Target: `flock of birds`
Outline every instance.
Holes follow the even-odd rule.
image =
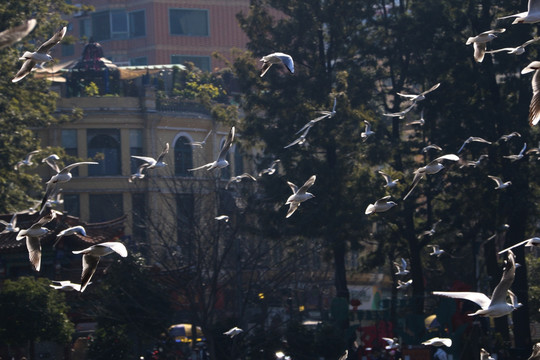
[[[17,232],[17,240],[25,239],[31,265],[38,272],[41,265],[41,238],[50,231],[43,226],[56,217],[56,212],[50,208],[51,200],[61,192],[60,185],[72,179],[71,170],[82,165],[94,165],[98,162],[78,162],[59,169],[55,162],[60,159],[54,154],[42,160],[56,172],[46,183],[45,195],[41,203],[39,220],[27,229],[18,229],[15,214],[9,223],[1,221],[5,227],[2,233]],[[501,279],[491,297],[479,292],[452,292],[434,291],[434,295],[472,301],[480,306],[479,310],[469,315],[496,317],[507,315],[522,306],[510,289],[514,279],[516,268],[515,257],[511,249],[520,245],[531,246],[540,244],[540,238],[532,238],[512,246],[499,253],[507,253],[506,265]],[[81,284],[74,284],[68,281],[61,281],[52,287],[83,291],[90,282],[101,257],[115,252],[125,258],[128,251],[121,242],[105,242],[72,253],[83,254]],[[37,64],[52,61],[49,51],[65,37],[67,28],[63,27],[33,52],[26,51],[20,58],[24,63],[11,82],[18,82],[28,75]],[[466,44],[474,46],[474,60],[482,62],[486,53],[492,54],[502,52],[519,55],[525,53],[525,47],[540,41],[540,37],[531,39],[516,47],[487,50],[487,43],[498,37],[506,29],[493,29],[467,39]],[[445,154],[415,170],[412,182],[403,200],[407,199],[421,180],[427,176],[436,174],[442,170],[446,161],[456,162],[461,159],[455,154]],[[540,120],[540,61],[533,61],[520,72],[526,74],[535,71],[532,81],[533,96],[529,108],[529,124],[536,125]],[[290,205],[286,217],[290,217],[302,203],[315,196],[307,191],[315,183],[316,175],[312,175],[301,187],[287,181],[293,193],[284,204]],[[30,19],[20,26],[0,32],[0,48],[12,45],[28,35],[36,25],[36,19]],[[144,178],[144,171],[161,168],[168,165],[163,161],[169,150],[168,142],[157,159],[146,156],[131,156],[143,162],[135,174],[130,175],[129,182]],[[229,165],[226,157],[235,137],[235,127],[232,127],[215,161],[193,168],[188,171],[221,169]],[[324,119],[330,119],[336,115],[337,98],[334,99],[332,111],[319,111],[320,115],[307,123],[295,133],[301,135],[284,148],[304,144],[311,128]],[[283,64],[290,73],[294,75],[294,63],[291,56],[279,51],[262,57],[261,78],[275,64]],[[515,18],[514,23],[540,23],[540,0],[529,0],[528,11],[500,18]],[[384,116],[404,118],[426,95],[440,87],[440,83],[419,94],[396,93],[412,103],[403,110],[396,113],[385,113]],[[397,205],[389,196],[385,196],[366,207],[365,214],[384,213]],[[526,151],[528,145],[524,144],[519,154],[506,156],[512,162],[521,160],[528,153],[540,154],[537,148]],[[451,347],[452,340],[444,338],[433,338],[423,343],[427,345]],[[32,164],[32,158],[40,151],[36,149],[15,165],[16,170]],[[77,233],[86,236],[85,228],[78,226],[60,232],[57,238]],[[469,137],[456,153],[461,153],[467,145],[473,142],[488,144],[493,143],[479,137]],[[388,188],[395,187],[400,180],[394,178],[380,170]],[[364,142],[374,133],[369,122],[364,120],[365,129],[360,135]],[[246,173],[231,178],[226,186],[244,179],[257,180],[254,176]],[[270,167],[261,171],[258,175],[273,175],[280,160],[274,160]],[[510,181],[504,182],[499,177],[488,175],[497,184],[496,189],[503,189],[511,185]],[[406,261],[402,259],[401,264],[396,264],[398,276],[409,274]],[[474,161],[464,161],[464,166],[475,167],[488,158],[486,153]],[[421,152],[442,151],[439,146],[432,144],[425,147]],[[498,141],[506,142],[513,137],[521,137],[518,132],[502,136]],[[431,255],[439,257],[445,252],[433,244]],[[422,112],[420,120],[406,124],[412,126],[422,126],[426,123]],[[211,130],[201,142],[193,142],[191,146],[202,148],[210,135]],[[244,331],[236,327],[224,333],[233,337]],[[397,346],[395,339],[384,338],[390,348]],[[405,289],[412,281],[404,282],[400,280],[397,287]],[[490,359],[489,354],[482,348],[481,359]],[[228,216],[217,216],[216,220],[228,221]],[[535,353],[540,352],[540,347],[537,343]],[[432,236],[436,225],[429,231]]]

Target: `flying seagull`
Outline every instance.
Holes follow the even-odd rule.
[[[439,248],[439,245],[433,244],[431,245],[427,245],[430,246],[432,248],[432,252],[428,255],[433,256],[437,256],[438,258],[443,254],[446,252],[444,250]]]
[[[60,169],[57,163],[55,162],[60,160],[59,156],[55,154],[52,154],[42,159],[42,163],[46,163],[56,173],[60,172]]]
[[[392,197],[390,195],[382,198],[378,200],[373,204],[369,204],[365,211],[366,216],[367,215],[378,212],[383,212],[387,211],[393,207],[397,205],[395,202],[388,200]]]
[[[298,134],[303,131],[314,126],[316,123],[326,118],[331,118],[335,115],[336,111],[335,109],[336,105],[336,98],[334,98],[334,106],[332,111],[320,111],[318,112],[324,115],[322,115],[312,120],[311,120],[307,123],[299,130],[294,134]]]
[[[294,213],[301,203],[314,197],[314,195],[306,191],[314,184],[316,179],[316,175],[312,175],[299,189],[294,183],[288,181],[287,183],[291,189],[293,193],[286,201],[285,205],[289,204],[289,209],[287,213],[286,218],[288,218]]]
[[[503,156],[504,158],[509,159],[513,162],[514,162],[523,158],[524,156],[525,151],[527,147],[527,145],[525,142],[521,150],[518,155],[513,155]]]
[[[62,237],[71,235],[78,234],[85,236],[86,236],[86,232],[83,226],[75,226],[63,230],[57,234],[57,239],[53,245],[54,249]]]
[[[392,188],[396,186],[399,181],[399,179],[392,179],[392,177],[384,172],[380,170],[377,172],[382,175],[386,182],[387,183],[383,186],[386,187]]]
[[[407,113],[411,111],[416,105],[416,102],[413,102],[410,106],[399,112],[393,113],[384,113],[383,116],[392,117],[397,117],[401,119],[403,119]]]
[[[227,335],[231,337],[232,338],[239,334],[243,332],[242,328],[234,327],[222,334]]]
[[[443,338],[435,337],[421,343],[424,345],[429,345],[439,347],[443,346],[450,347],[452,346],[452,340],[449,338]]]
[[[194,171],[202,169],[205,169],[209,171],[216,168],[220,168],[219,169],[227,167],[230,163],[226,160],[226,156],[233,143],[235,135],[235,127],[233,126],[230,130],[226,139],[223,145],[216,161],[209,163],[193,169],[188,169],[188,171]]]
[[[429,151],[429,150],[433,150],[442,151],[442,148],[439,146],[435,144],[431,144],[426,146],[422,149],[422,153],[425,153]]]
[[[425,124],[424,113],[424,109],[421,110],[420,119],[411,121],[406,124],[408,126],[416,126],[416,125],[420,126],[424,126]]]
[[[458,299],[464,299],[474,302],[482,308],[475,312],[467,315],[472,316],[478,315],[486,317],[500,317],[509,314],[516,309],[512,304],[508,304],[506,300],[509,290],[515,278],[515,257],[512,251],[509,250],[505,268],[500,281],[493,292],[491,299],[483,293],[475,292],[446,292],[434,291],[433,294],[439,296],[443,296]]]
[[[513,54],[520,55],[524,53],[525,51],[525,47],[536,42],[540,41],[540,37],[536,37],[532,39],[527,41],[521,45],[511,48],[513,47],[508,47],[492,50],[486,51],[484,52],[492,54],[495,53],[502,52],[506,51],[509,54]]]
[[[366,120],[364,120],[365,125],[365,129],[364,132],[361,133],[361,136],[364,142],[366,141],[368,137],[374,134],[375,134],[375,132],[371,130],[371,124]]]
[[[18,82],[29,74],[34,66],[38,63],[45,62],[49,62],[53,60],[51,56],[48,54],[52,48],[62,40],[66,33],[68,27],[64,27],[57,32],[48,40],[39,47],[35,52],[31,52],[27,51],[23,54],[19,60],[25,60],[21,68],[16,75],[12,80],[12,82]]]
[[[409,274],[409,270],[407,269],[408,265],[405,259],[403,258],[401,258],[401,266],[399,263],[395,262],[394,265],[396,266],[397,272],[394,274],[400,276]]]
[[[272,175],[274,174],[276,170],[276,166],[280,161],[278,158],[271,163],[270,167],[267,168],[262,170],[258,173],[258,177],[261,177],[263,174]]]
[[[531,101],[529,107],[529,118],[528,116],[529,124],[532,126],[536,125],[540,119],[540,77],[539,73],[540,65],[540,61],[533,61],[521,71],[521,74],[525,74],[535,71],[532,80],[532,87],[533,93]]]
[[[495,358],[491,357],[489,352],[488,352],[483,348],[481,348],[480,353],[480,360],[495,360]]]
[[[425,231],[420,235],[421,237],[428,236],[433,236],[435,234],[438,224],[442,222],[442,220],[439,220],[433,224],[431,229]]]
[[[17,220],[17,213],[14,213],[9,223],[3,220],[0,220],[0,224],[4,225],[5,227],[4,229],[0,234],[3,234],[11,232],[17,232],[20,230],[17,226],[16,228]]]
[[[479,156],[479,158],[475,161],[468,161],[460,167],[468,166],[466,167],[476,167],[480,165],[483,160],[488,158],[489,157],[487,154],[483,154]]]
[[[397,280],[398,286],[395,288],[402,290],[408,289],[412,283],[413,282],[411,278],[410,280],[409,280],[405,282],[401,281],[402,280]]]
[[[416,102],[424,100],[426,95],[431,92],[437,89],[440,85],[440,83],[437,83],[429,89],[419,94],[406,94],[398,92],[397,95],[404,97],[416,103]]]
[[[525,23],[535,23],[540,21],[540,1],[536,0],[528,0],[528,8],[526,12],[522,12],[517,14],[510,15],[499,18],[496,20],[500,20],[510,18],[515,18],[512,24]]]
[[[145,168],[148,169],[148,170],[167,166],[167,164],[163,161],[164,157],[168,154],[169,150],[169,143],[166,143],[165,147],[164,148],[160,154],[157,159],[151,158],[153,157],[139,156],[133,155],[130,157],[141,160],[148,164],[149,165]]]
[[[78,162],[69,165],[65,167],[59,172],[51,177],[47,184],[45,194],[43,199],[41,203],[41,208],[40,213],[42,213],[46,206],[45,206],[50,196],[56,193],[58,188],[58,184],[67,182],[72,179],[72,174],[69,172],[75,167],[83,165],[87,165],[98,164],[98,162]]]
[[[69,291],[80,291],[81,285],[79,284],[73,283],[68,280],[64,280],[66,281],[53,281],[53,283],[57,283],[60,285],[50,284],[50,288],[51,287],[58,290]]]
[[[459,154],[465,147],[468,144],[472,142],[478,142],[488,144],[492,144],[492,142],[486,140],[480,137],[475,137],[471,136],[466,140],[465,141],[458,151],[457,153]]]
[[[135,179],[143,179],[145,176],[146,175],[142,172],[150,166],[150,164],[146,162],[144,163],[142,163],[138,168],[136,172],[129,177],[128,182],[132,183]]]
[[[294,72],[294,63],[292,58],[290,55],[279,52],[276,52],[262,57],[260,60],[263,64],[261,71],[260,77],[263,77],[271,66],[275,64],[283,63],[292,75]]]
[[[205,144],[208,138],[212,132],[212,130],[211,129],[205,137],[204,140],[199,142],[200,141],[195,141],[191,142],[190,146],[195,147],[202,148]]]
[[[387,346],[384,348],[387,350],[394,350],[399,348],[400,346],[397,338],[391,338],[383,337],[381,338],[387,342]]]
[[[82,261],[83,268],[82,272],[80,293],[84,291],[89,282],[96,270],[101,257],[115,252],[124,258],[128,255],[126,247],[121,242],[106,242],[100,244],[94,245],[79,251],[71,251],[75,254],[83,254]]]
[[[509,140],[513,137],[521,137],[521,134],[517,132],[512,132],[512,133],[504,135],[503,135],[497,140],[499,141],[503,141],[507,142]]]
[[[490,175],[488,175],[489,178],[496,182],[497,186],[496,185],[495,189],[503,189],[508,187],[513,184],[512,183],[511,181],[507,181],[503,183],[503,181],[498,177]]]
[[[296,139],[292,142],[284,147],[284,148],[288,148],[293,146],[297,144],[299,145],[303,145],[306,141],[306,137],[311,127],[307,127],[304,131],[304,132],[300,137]]]
[[[26,155],[26,157],[22,160],[18,162],[17,163],[14,167],[14,170],[19,170],[21,166],[29,166],[33,164],[32,159],[32,157],[41,151],[42,150],[34,150]]]
[[[516,247],[523,245],[527,247],[540,246],[540,238],[538,237],[533,237],[513,245],[505,249],[500,251],[498,254],[501,254],[510,250]]]
[[[257,181],[255,177],[248,173],[243,173],[243,174],[236,176],[231,177],[227,183],[225,187],[225,189],[228,189],[229,185],[234,182],[234,183],[238,183],[242,181],[244,179],[251,179],[249,180]]]
[[[421,179],[423,179],[426,175],[430,175],[435,174],[442,170],[444,167],[441,163],[446,160],[451,161],[458,161],[459,157],[454,154],[448,154],[437,158],[432,161],[425,166],[418,169],[414,172],[415,176],[414,175],[413,181],[410,188],[408,192],[404,197],[403,200],[406,200],[409,195],[410,195]]]
[[[45,217],[40,219],[29,228],[25,229],[19,231],[16,237],[16,240],[19,241],[25,238],[30,262],[34,270],[39,272],[41,265],[41,244],[40,239],[50,231],[46,228],[41,226],[47,223],[49,218]]]
[[[218,221],[221,221],[228,222],[229,220],[230,219],[228,215],[219,215],[221,216],[216,216],[214,219]]]
[[[478,35],[473,37],[469,37],[466,42],[466,46],[467,45],[473,44],[474,50],[474,58],[476,62],[481,62],[483,61],[486,49],[486,43],[496,38],[497,36],[496,34],[504,32],[506,30],[503,28],[501,29],[495,29],[486,31]]]
[[[33,30],[37,23],[37,19],[29,19],[22,24],[13,28],[10,28],[0,32],[0,49],[4,48],[22,40],[26,36]]]

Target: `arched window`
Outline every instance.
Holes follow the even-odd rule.
[[[121,162],[120,131],[117,129],[87,129],[87,149],[88,157],[93,159],[98,154],[104,155],[102,159],[98,159],[99,165],[88,165],[88,174],[91,176],[121,175]]]
[[[184,136],[180,136],[176,141],[174,146],[175,168],[175,175],[182,176],[192,176],[192,173],[187,170],[193,167],[193,163],[192,148],[190,140]]]

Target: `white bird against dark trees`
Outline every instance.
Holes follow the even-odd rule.
[[[416,102],[413,102],[410,106],[399,112],[393,113],[384,113],[383,116],[392,117],[397,117],[401,119],[403,119],[407,113],[411,111],[416,105]]]
[[[306,191],[314,184],[316,179],[316,175],[312,175],[299,189],[294,183],[288,181],[287,183],[291,189],[293,193],[286,201],[285,205],[289,205],[289,209],[285,218],[289,218],[297,209],[301,203],[314,197],[312,193]]]
[[[18,162],[17,163],[14,167],[14,170],[19,170],[21,166],[28,166],[33,165],[32,158],[35,155],[41,151],[42,150],[34,150],[26,155],[26,157],[22,160]]]
[[[291,56],[287,54],[279,52],[276,52],[262,57],[260,60],[263,64],[261,71],[260,77],[263,77],[271,66],[275,64],[283,63],[287,69],[292,75],[294,72],[294,64],[293,60]]]
[[[221,169],[226,167],[230,164],[226,159],[227,154],[233,143],[235,135],[235,127],[233,126],[230,130],[226,139],[221,149],[216,161],[209,163],[193,169],[188,169],[188,171],[194,171],[206,168],[207,171],[217,168]]]
[[[62,237],[71,235],[78,234],[85,236],[86,236],[86,232],[83,226],[74,226],[63,230],[57,234],[57,239],[53,245],[53,249],[56,246],[61,239]]]
[[[364,142],[366,141],[368,137],[374,134],[375,134],[375,132],[371,130],[371,124],[366,120],[364,120],[365,125],[365,129],[364,132],[361,133],[361,136]]]
[[[503,156],[504,158],[509,159],[513,162],[514,162],[523,158],[524,156],[525,151],[527,147],[527,145],[525,142],[521,150],[518,155],[513,155]]]
[[[228,215],[219,215],[221,216],[216,216],[214,219],[218,221],[221,221],[228,222],[229,220],[230,219]]]
[[[441,257],[445,252],[445,250],[439,248],[439,245],[433,244],[429,245],[428,246],[432,248],[432,252],[428,255],[433,256]]]
[[[435,174],[442,170],[444,167],[441,163],[446,160],[451,161],[458,161],[459,157],[454,154],[448,154],[437,158],[432,161],[425,166],[418,169],[414,172],[415,175],[409,191],[404,197],[403,200],[407,199],[422,178],[423,179],[427,175]]]
[[[511,301],[511,305],[513,306],[514,310],[521,308],[523,305],[523,304],[519,302],[517,297],[509,288],[508,293],[509,296]],[[516,263],[516,268],[518,268],[518,263]]]
[[[392,177],[384,172],[380,170],[377,172],[382,175],[385,180],[386,184],[385,183],[384,187],[394,188],[393,187],[397,186],[397,184],[399,181],[399,179],[392,179]]]
[[[490,175],[488,175],[489,178],[496,182],[497,186],[493,189],[504,189],[512,185],[512,183],[511,181],[507,181],[503,183],[502,179],[498,177]]]
[[[324,115],[322,115],[312,120],[311,120],[307,123],[299,130],[294,134],[298,134],[303,131],[314,126],[316,123],[326,118],[332,118],[336,113],[335,107],[336,107],[337,100],[338,99],[334,98],[334,106],[332,111],[320,111],[318,112]]]
[[[474,58],[476,62],[481,62],[483,61],[486,49],[486,43],[496,38],[497,36],[496,34],[504,32],[506,30],[503,28],[501,29],[495,29],[486,31],[478,35],[473,37],[469,37],[466,42],[466,46],[467,45],[473,44],[474,50]]]
[[[540,238],[538,237],[533,237],[513,245],[505,249],[500,251],[498,254],[501,254],[516,247],[523,245],[527,247],[540,246]]]
[[[425,153],[429,151],[429,150],[433,150],[442,151],[442,148],[439,146],[435,144],[431,144],[426,146],[422,149],[422,153]]]
[[[421,110],[420,119],[411,121],[406,124],[408,126],[416,126],[416,125],[420,126],[424,126],[425,124],[424,113],[424,109]]]
[[[121,257],[127,257],[128,253],[126,248],[121,242],[107,242],[95,245],[79,251],[71,251],[75,254],[83,254],[82,261],[83,268],[82,271],[80,292],[84,291],[89,282],[96,270],[101,257],[108,255],[114,252],[118,253]]]
[[[533,43],[540,41],[540,37],[536,37],[532,39],[527,41],[521,45],[511,48],[513,47],[508,47],[492,50],[486,51],[486,53],[490,53],[491,54],[501,52],[506,52],[509,54],[522,55],[525,51],[525,47]]]
[[[407,269],[408,265],[405,259],[403,258],[401,258],[401,264],[395,262],[394,265],[396,266],[397,270],[398,271],[394,274],[400,276],[409,274],[409,270]]]
[[[365,211],[365,214],[368,215],[374,213],[380,212],[384,212],[389,210],[393,207],[397,205],[397,203],[388,200],[392,197],[390,196],[386,196],[378,200],[373,204],[369,204]]]
[[[501,136],[498,140],[498,141],[502,141],[506,142],[512,138],[515,137],[521,137],[521,134],[517,132],[512,132],[512,133],[504,135]]]
[[[267,168],[262,170],[258,173],[258,177],[260,177],[265,174],[269,175],[273,175],[275,173],[277,164],[282,161],[278,160],[280,159],[275,159],[277,160],[272,161],[271,166]]]
[[[232,338],[243,332],[242,328],[234,327],[232,328],[222,334],[230,336]]]
[[[229,189],[228,188],[231,183],[238,183],[242,181],[244,179],[249,179],[253,181],[257,181],[257,179],[255,177],[248,173],[243,173],[243,174],[236,176],[231,177],[227,183],[225,187],[225,189]]]
[[[0,234],[5,234],[11,232],[18,232],[20,229],[16,226],[17,222],[17,213],[14,213],[9,223],[3,220],[0,220],[0,224],[4,225],[5,227],[4,229]]]
[[[146,162],[140,165],[135,173],[129,176],[128,182],[132,183],[135,179],[143,179],[145,176],[146,175],[142,172],[150,166],[150,164]]]
[[[396,288],[401,290],[405,290],[409,288],[413,281],[411,279],[405,282],[401,281],[402,280],[397,280],[397,281],[398,284]]]
[[[528,118],[530,126],[536,125],[540,120],[540,77],[539,73],[540,65],[540,61],[533,61],[521,71],[521,74],[525,74],[535,71],[531,82],[532,86],[533,93],[531,101],[529,107],[529,116]]]
[[[425,231],[420,235],[421,237],[428,236],[432,236],[436,233],[436,229],[438,225],[439,224],[443,221],[441,220],[436,221],[438,222],[433,223],[431,229]]]
[[[443,296],[458,299],[464,299],[474,302],[482,308],[475,312],[467,315],[472,316],[478,315],[486,317],[499,317],[510,314],[516,308],[511,304],[507,303],[506,299],[510,288],[515,278],[515,257],[512,251],[509,250],[505,268],[500,281],[493,292],[491,299],[483,293],[475,292],[446,292],[434,291],[433,294],[439,296]]]
[[[0,49],[10,46],[21,40],[26,36],[33,30],[37,23],[37,19],[29,19],[22,24],[13,28],[9,28],[1,32],[0,33]]]
[[[29,228],[27,229],[20,230],[16,237],[16,240],[19,241],[25,238],[30,262],[34,270],[39,272],[41,265],[41,238],[49,232],[49,229],[41,226],[49,222],[47,218],[41,218]]]
[[[416,103],[416,102],[424,100],[426,95],[431,92],[437,89],[440,85],[440,83],[437,83],[429,89],[419,94],[406,94],[398,92],[397,95],[404,97]]]
[[[468,144],[472,142],[478,142],[487,144],[491,144],[493,143],[480,137],[475,137],[471,136],[466,140],[465,141],[458,151],[457,153],[459,154],[465,147]]]
[[[79,284],[73,283],[68,280],[64,280],[66,281],[53,281],[53,283],[57,283],[60,285],[50,284],[50,288],[51,287],[58,290],[69,291],[80,291],[81,285]]]
[[[479,158],[475,161],[468,161],[460,167],[468,166],[466,167],[476,167],[480,165],[485,158],[486,160],[489,156],[487,154],[483,154],[479,156]]]
[[[52,61],[52,57],[48,54],[52,48],[62,40],[66,33],[68,27],[64,27],[57,32],[48,40],[39,47],[35,52],[31,52],[27,51],[23,54],[19,60],[25,60],[21,68],[16,75],[12,80],[12,82],[18,82],[29,74],[37,63],[46,62]]]
[[[435,337],[421,343],[424,345],[429,345],[437,347],[445,346],[447,347],[451,347],[452,345],[452,340],[449,338],[443,338]]]
[[[148,170],[156,168],[160,168],[168,165],[163,161],[164,157],[168,154],[169,150],[169,143],[166,143],[165,147],[164,148],[160,154],[157,159],[150,157],[133,155],[130,157],[141,160],[148,164],[149,165],[145,168]]]
[[[194,141],[189,144],[193,147],[201,148],[205,145],[208,138],[212,132],[212,130],[210,130],[207,134],[203,140],[204,141]]]
[[[525,23],[535,23],[540,21],[540,1],[536,0],[528,0],[528,9],[526,12],[522,12],[517,14],[510,15],[499,18],[496,20],[500,20],[510,18],[516,18],[512,24]]]
[[[299,145],[303,145],[306,141],[306,137],[311,127],[307,127],[304,131],[304,132],[300,137],[296,139],[292,142],[284,147],[284,148],[288,148],[298,144]]]
[[[480,353],[480,360],[495,360],[495,358],[491,357],[489,352],[488,352],[483,348],[481,348]]]
[[[69,165],[65,167],[59,172],[51,177],[47,184],[45,194],[43,199],[41,203],[41,208],[40,213],[42,213],[46,207],[46,204],[50,196],[57,193],[58,188],[58,184],[68,182],[72,177],[71,170],[78,166],[85,165],[89,165],[98,164],[98,162],[78,162]]]
[[[56,173],[60,172],[60,169],[57,163],[55,162],[60,160],[59,156],[55,154],[52,154],[42,159],[42,163],[46,163]]]
[[[399,349],[400,345],[397,338],[391,338],[383,337],[381,338],[387,342],[387,346],[384,348],[387,350],[394,350]]]

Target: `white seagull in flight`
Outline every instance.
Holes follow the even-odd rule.
[[[209,163],[193,169],[188,169],[188,171],[194,171],[202,169],[205,169],[209,171],[216,168],[220,168],[219,169],[227,167],[230,163],[226,160],[226,156],[233,143],[235,135],[235,127],[233,126],[230,130],[226,139],[223,145],[216,161]]]
[[[287,183],[291,189],[293,193],[286,201],[285,205],[289,205],[289,209],[287,213],[286,218],[288,218],[294,213],[301,203],[314,197],[314,195],[306,191],[314,184],[316,179],[316,175],[312,175],[299,189],[294,183],[288,181]]]
[[[473,37],[469,37],[466,42],[466,46],[467,45],[473,44],[474,50],[474,58],[476,62],[482,62],[486,51],[486,43],[496,38],[497,36],[496,34],[504,32],[506,30],[503,28],[501,29],[495,29],[486,31],[478,35]]]
[[[535,23],[540,21],[540,0],[528,0],[528,11],[512,15],[502,17],[497,19],[498,20],[510,18],[516,18],[512,24],[525,23]]]
[[[164,148],[160,154],[157,159],[151,158],[153,157],[131,155],[133,156],[130,157],[141,160],[148,164],[147,168],[148,170],[156,168],[160,168],[168,165],[163,161],[164,156],[168,154],[169,150],[169,143],[166,143],[165,147]]]
[[[406,200],[409,195],[410,195],[421,179],[423,179],[426,175],[430,175],[435,174],[442,170],[444,167],[441,163],[446,160],[453,161],[458,161],[459,157],[454,154],[448,154],[437,158],[432,161],[425,166],[418,169],[414,172],[415,175],[409,191],[404,197],[403,200]]]
[[[260,77],[263,77],[271,66],[275,64],[283,63],[292,75],[294,72],[294,64],[293,60],[291,56],[287,54],[279,52],[276,52],[262,57],[260,60],[263,64],[261,71]]]
[[[404,97],[411,101],[416,102],[424,100],[426,95],[431,92],[437,89],[440,85],[440,83],[437,83],[429,89],[419,94],[406,94],[398,92],[397,95]]]

